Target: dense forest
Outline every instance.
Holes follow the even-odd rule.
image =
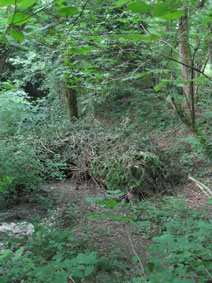
[[[173,283],[212,282],[212,60],[212,2],[207,0],[0,0],[0,241],[0,282],[73,283],[81,282],[94,283],[121,283],[162,282]]]

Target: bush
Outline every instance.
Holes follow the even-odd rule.
[[[85,247],[80,246],[80,241],[75,239],[71,234],[71,230],[66,230],[66,231],[51,227],[44,227],[40,225],[36,226],[36,230],[31,239],[24,238],[25,246],[18,249],[11,247],[9,249],[1,251],[0,260],[1,269],[0,276],[0,282],[40,282],[38,283],[47,282],[68,282],[73,278],[77,282],[82,282],[83,279],[89,276],[93,273],[98,262],[96,254],[88,251],[82,252],[80,251]]]
[[[43,174],[44,176],[43,167],[33,148],[23,140],[17,139],[12,139],[9,141],[0,141],[0,164],[1,170],[0,175],[0,179],[3,179],[4,176],[8,176],[12,182],[5,184],[4,188],[1,192],[0,197],[1,199],[5,199],[9,201],[16,200],[22,196],[30,192],[36,188],[38,184],[40,184],[42,180]]]
[[[127,129],[113,131],[105,128],[97,123],[84,120],[82,126],[82,121],[69,125],[69,129],[65,123],[60,123],[60,127],[56,125],[49,126],[46,132],[44,143],[46,148],[50,148],[52,152],[37,146],[36,149],[41,158],[49,163],[56,157],[61,169],[67,176],[72,176],[77,173],[78,178],[90,178],[109,189],[120,189],[126,193],[130,191],[138,195],[140,198],[147,197],[160,193],[165,193],[176,185],[183,181],[183,175],[181,170],[172,164],[170,155],[159,150],[155,142],[147,138],[143,138],[138,134],[134,133]]]
[[[212,254],[212,245],[211,240],[212,224],[210,219],[205,212],[195,211],[191,210],[184,204],[182,200],[177,200],[170,198],[165,198],[156,204],[149,202],[140,203],[135,207],[133,209],[136,216],[137,214],[137,221],[133,225],[140,227],[142,231],[148,231],[150,237],[153,237],[153,243],[149,250],[151,257],[148,263],[145,271],[148,279],[151,282],[158,282],[162,281],[171,282],[208,282],[211,280],[212,268],[211,260]]]

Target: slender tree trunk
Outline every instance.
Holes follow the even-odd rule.
[[[77,93],[75,89],[70,87],[67,87],[66,90],[66,94],[65,92],[66,97],[66,101],[67,113],[68,119],[70,122],[74,122],[78,117],[78,113],[77,98]]]
[[[6,45],[2,44],[1,49],[3,49],[3,50],[0,54],[0,80],[1,82],[3,72],[4,72],[6,67],[6,63],[9,58],[10,54],[12,50],[12,47],[7,47]]]
[[[209,55],[210,65],[211,70],[212,68],[212,39],[210,39],[208,43],[209,45]],[[211,25],[211,27],[212,27],[212,26]]]
[[[179,24],[178,32],[179,44],[179,53],[180,61],[184,64],[180,64],[181,72],[183,81],[185,81],[187,85],[183,86],[183,90],[185,95],[191,116],[191,122],[193,129],[195,126],[195,87],[194,83],[195,73],[193,67],[193,60],[189,42],[189,38],[188,19],[188,14],[186,9],[185,12],[185,16],[181,18],[180,17]]]

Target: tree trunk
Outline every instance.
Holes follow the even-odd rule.
[[[210,65],[211,70],[212,68],[212,41],[210,38],[209,41],[209,53]]]
[[[181,70],[182,78],[186,83],[186,84],[183,88],[184,93],[186,97],[187,103],[186,103],[189,108],[189,109],[191,116],[191,121],[192,127],[195,127],[195,92],[194,79],[195,75],[193,67],[193,60],[189,42],[188,20],[188,14],[186,9],[185,11],[185,16],[181,18],[180,17],[179,24],[178,32],[179,44],[179,56],[181,64],[180,65]]]
[[[4,72],[6,67],[6,63],[10,55],[12,48],[10,47],[5,46],[7,45],[2,44],[2,46],[0,47],[2,51],[0,54],[0,82],[2,79],[2,75]]]
[[[67,87],[66,90],[66,103],[68,120],[73,123],[77,118],[78,120],[78,115],[77,98],[77,93],[75,89],[70,87]]]

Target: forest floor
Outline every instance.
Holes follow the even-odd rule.
[[[46,225],[53,225],[65,230],[71,228],[72,235],[82,242],[83,249],[97,252],[98,256],[104,259],[104,264],[103,272],[97,274],[96,278],[92,278],[92,282],[118,282],[117,279],[112,279],[109,274],[111,269],[117,269],[117,276],[121,279],[128,279],[137,274],[144,266],[150,256],[147,249],[152,244],[152,240],[144,233],[139,231],[128,222],[115,221],[109,217],[102,217],[100,216],[111,212],[111,208],[101,207],[97,202],[90,202],[86,201],[87,198],[106,197],[106,191],[90,180],[91,181],[80,182],[73,179],[68,179],[63,181],[53,182],[49,184],[45,187],[45,193],[38,203],[34,202],[22,202],[17,205],[10,208],[5,208],[1,210],[0,221],[9,223],[26,221],[33,224],[37,221]],[[175,198],[183,197],[183,199],[190,209],[200,210],[206,207],[209,213],[212,213],[212,206],[208,206],[208,198],[194,183],[190,181],[181,188],[176,188]],[[166,134],[159,140],[159,146],[164,149],[173,143]],[[210,172],[212,171],[212,167],[205,167],[205,164],[198,164],[195,170]],[[112,210],[113,216],[114,214],[126,216],[125,213],[131,213],[130,210]],[[211,184],[212,182],[211,173],[208,177]],[[157,199],[152,199],[151,202],[157,202]],[[90,215],[96,215],[91,219]],[[2,241],[4,236],[0,234]],[[91,281],[82,281],[86,283]]]
[[[30,223],[34,223],[38,220],[44,225],[52,225],[63,230],[67,229],[71,229],[72,236],[82,243],[82,249],[93,251],[97,252],[98,256],[104,259],[104,264],[103,272],[98,273],[96,277],[92,279],[92,282],[119,282],[109,276],[110,270],[117,267],[117,276],[125,280],[139,273],[139,269],[144,267],[150,256],[147,249],[152,244],[152,240],[146,234],[139,231],[128,222],[124,223],[121,221],[115,221],[109,218],[101,219],[101,214],[110,213],[110,208],[100,207],[96,202],[87,202],[85,198],[95,198],[98,196],[105,197],[105,192],[93,183],[89,182],[79,185],[75,180],[64,180],[66,181],[55,182],[47,185],[46,189],[47,193],[46,198],[47,202],[43,206],[39,204],[25,203],[21,203],[2,213],[3,221],[10,222],[19,222],[26,221]],[[181,196],[191,209],[199,210],[208,205],[208,198],[191,182],[187,184],[176,193],[176,199]],[[117,214],[125,216],[126,211],[119,211],[113,210],[113,215]],[[93,215],[98,217],[93,220],[89,219],[88,215]],[[153,203],[158,201],[152,199]],[[212,213],[211,205],[209,210]],[[49,206],[49,211],[45,208]],[[86,283],[91,281],[82,281]]]

